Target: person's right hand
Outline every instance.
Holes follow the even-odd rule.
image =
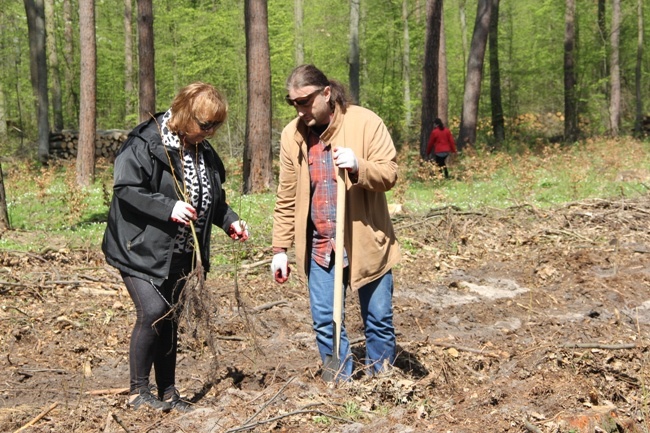
[[[177,201],[175,204],[171,214],[170,219],[175,222],[186,226],[190,224],[190,220],[197,220],[197,215],[196,211],[193,206],[185,202],[181,201]]]
[[[287,281],[290,273],[290,268],[288,265],[288,258],[286,253],[281,252],[275,254],[272,259],[271,268],[275,281],[281,284]]]

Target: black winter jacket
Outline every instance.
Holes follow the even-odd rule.
[[[129,275],[144,279],[158,285],[168,277],[170,269],[175,237],[180,226],[170,220],[171,213],[180,196],[177,191],[178,186],[173,175],[179,177],[178,183],[182,185],[183,168],[178,150],[163,147],[158,125],[162,123],[162,112],[152,119],[141,124],[132,130],[117,154],[114,167],[114,185],[107,226],[102,243],[102,247],[107,263]],[[219,156],[206,140],[199,144],[199,151],[203,153],[213,196],[207,219],[227,232],[231,224],[240,218],[228,205],[222,185],[225,181],[225,169]],[[207,273],[209,269],[209,260],[211,224],[207,223],[199,240],[203,266]],[[170,159],[173,166],[173,173],[170,164]]]

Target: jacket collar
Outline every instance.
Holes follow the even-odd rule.
[[[179,149],[163,145],[162,141],[160,127],[164,113],[157,113],[154,117],[137,126],[130,134],[139,137],[146,142],[150,144],[149,149],[152,155],[168,166],[170,165],[169,160],[171,158],[175,165],[180,164]],[[200,152],[205,154],[210,148],[209,143],[205,140],[198,144]]]
[[[344,115],[339,104],[335,104],[335,109],[329,125],[326,130],[322,133],[320,137],[323,142],[328,143],[332,141],[341,131],[344,117]],[[307,143],[310,128],[301,121],[299,117],[296,120],[297,123],[295,136],[296,142],[300,145]]]

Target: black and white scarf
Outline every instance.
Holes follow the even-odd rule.
[[[204,160],[203,153],[198,151],[200,145],[196,145],[196,151],[188,151],[182,144],[179,136],[168,128],[167,124],[172,114],[170,109],[163,115],[161,127],[162,142],[169,152],[178,152],[183,162],[183,176],[179,181],[183,182],[184,196],[177,199],[192,205],[197,211],[198,217],[194,224],[197,235],[202,232],[207,222],[207,212],[212,202],[212,192]],[[174,254],[193,253],[194,248],[190,226],[181,226],[178,231],[175,239]]]

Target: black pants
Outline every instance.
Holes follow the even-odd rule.
[[[443,171],[445,178],[449,178],[449,175],[448,170],[446,165],[446,161],[448,154],[444,154],[444,156],[441,154],[435,154],[435,162],[439,168],[439,169]]]
[[[172,314],[168,314],[173,306],[178,302],[185,280],[181,278],[183,274],[172,274],[161,286],[154,286],[152,282],[127,275],[123,273],[122,277],[129,294],[135,305],[137,315],[130,342],[129,366],[130,370],[130,394],[136,394],[142,389],[148,389],[151,370],[153,365],[159,394],[168,393],[175,387],[175,378],[177,342],[178,336],[178,318]]]

